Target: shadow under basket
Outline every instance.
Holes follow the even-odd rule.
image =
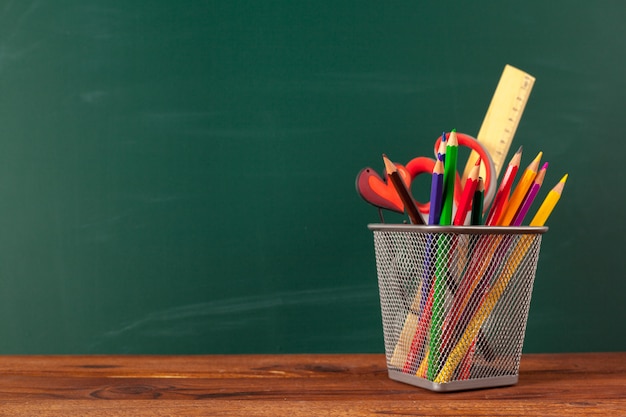
[[[369,228],[373,233],[388,374],[391,379],[435,391],[443,392],[512,385],[517,383],[523,342],[542,236],[548,227],[424,226],[408,225],[371,224]]]

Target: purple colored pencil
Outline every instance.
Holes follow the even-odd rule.
[[[432,174],[432,178],[430,200],[429,218],[428,225],[438,225],[441,214],[443,184],[444,168],[442,160],[443,156],[439,156],[435,164]]]
[[[438,225],[440,220],[442,202],[444,166],[442,160],[442,156],[438,156],[432,174],[432,178],[430,202],[428,225]],[[422,287],[419,311],[421,315],[425,307],[431,283],[432,264],[434,257],[435,246],[434,241],[434,236],[431,234],[428,235],[425,265],[425,274]]]
[[[546,172],[548,165],[547,161],[538,173],[532,185],[524,199],[521,206],[512,222],[512,226],[521,226],[525,216],[530,208],[542,184],[545,177]]]

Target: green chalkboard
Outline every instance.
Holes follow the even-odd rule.
[[[377,212],[354,192],[356,172],[367,165],[382,171],[381,152],[400,162],[431,152],[435,137],[452,128],[476,136],[505,63],[517,66],[537,79],[513,144],[524,146],[526,158],[542,149],[550,167],[545,184],[555,184],[566,171],[571,175],[543,242],[525,342],[525,352],[625,350],[626,339],[618,324],[626,320],[623,242],[624,232],[622,159],[626,149],[621,136],[626,87],[626,16],[622,1],[426,2],[412,1],[135,1],[129,0],[0,1],[0,353],[122,353],[383,352],[382,330],[371,233],[365,225],[378,220]]]

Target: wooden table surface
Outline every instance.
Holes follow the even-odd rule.
[[[139,356],[0,356],[0,416],[217,416],[317,416],[412,415],[462,416],[481,415],[503,416],[526,415],[557,416],[626,416],[626,352],[620,353],[548,354],[523,354],[518,385],[513,386],[452,393],[437,393],[390,380],[387,375],[383,354],[283,355]]]

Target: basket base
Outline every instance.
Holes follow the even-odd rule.
[[[459,381],[453,381],[446,383],[436,383],[416,376],[410,375],[394,370],[389,369],[388,374],[389,378],[396,381],[405,383],[437,392],[447,392],[506,386],[513,385],[518,382],[518,375],[475,379]]]

